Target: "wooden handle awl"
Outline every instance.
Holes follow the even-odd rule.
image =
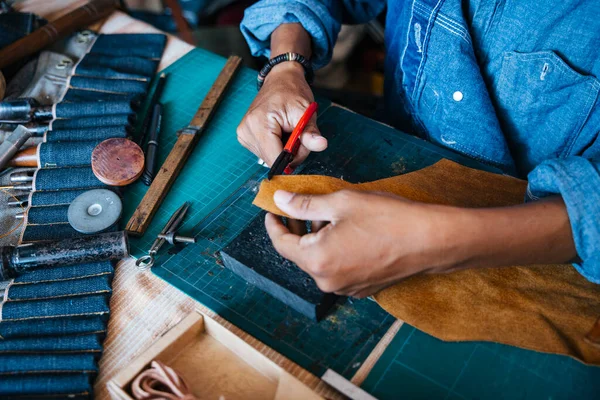
[[[37,146],[33,146],[35,147],[30,147],[18,152],[9,162],[8,165],[14,167],[38,167],[38,163]]]
[[[54,21],[50,22],[26,36],[1,49],[0,52],[0,69],[8,66],[26,57],[31,55],[78,29],[86,26],[106,16],[116,9],[118,4],[117,0],[91,0],[91,1]]]

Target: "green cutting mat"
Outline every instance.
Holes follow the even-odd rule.
[[[475,342],[450,343],[439,340],[405,324],[401,328],[361,387],[381,400],[402,398],[411,399],[530,399],[534,400],[549,399],[600,399],[600,368],[586,366],[568,357],[534,352],[495,343]]]

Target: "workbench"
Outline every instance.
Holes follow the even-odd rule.
[[[490,397],[521,397],[525,395],[541,398],[546,396],[592,398],[600,389],[593,381],[600,382],[599,369],[586,367],[568,358],[525,351],[507,346],[490,343],[444,343],[399,321],[393,322],[378,344],[353,376],[351,380],[381,398],[394,398],[402,394],[410,397],[445,398],[476,398],[485,393]],[[119,263],[114,280],[111,313],[104,353],[100,363],[100,375],[95,383],[96,399],[108,398],[105,383],[160,336],[196,307],[246,339],[260,350],[261,344],[202,304],[150,273],[139,273],[132,258]],[[157,30],[116,11],[98,29],[103,33],[152,32]],[[49,3],[29,0],[21,3],[21,8],[52,18],[68,10],[85,2],[64,0]],[[160,68],[166,68],[189,53],[193,48],[179,39],[170,37]],[[318,390],[327,391],[313,375],[298,377],[305,383]],[[285,367],[293,368],[293,364],[279,354],[274,361]],[[354,123],[366,123],[366,118],[355,115]]]

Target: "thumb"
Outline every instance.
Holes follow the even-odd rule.
[[[331,194],[323,195],[306,195],[293,193],[281,190],[277,190],[274,195],[274,201],[278,208],[295,219],[317,221],[332,221],[336,212],[335,205]]]
[[[306,126],[303,133],[301,137],[301,142],[304,147],[309,151],[319,152],[325,150],[328,144],[327,139],[322,136],[318,128],[317,123],[317,117],[315,113]]]
[[[307,125],[300,139],[301,141],[301,145],[298,150],[297,154],[292,164],[294,167],[307,158],[311,151],[318,152],[325,150],[328,145],[327,139],[322,136],[316,124],[316,115],[311,120]]]
[[[306,155],[311,151],[323,151],[327,146],[327,141],[321,134],[317,125],[317,119],[318,111],[311,118],[305,127],[300,139]],[[305,105],[295,104],[287,110],[287,117],[282,127],[286,132],[292,132],[302,118],[310,103],[309,102]]]

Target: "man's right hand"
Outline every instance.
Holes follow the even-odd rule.
[[[304,76],[304,69],[300,64],[293,62],[285,62],[274,67],[267,76],[261,89],[237,129],[237,136],[240,143],[259,157],[270,167],[274,162],[283,149],[282,134],[292,132],[310,103],[314,101],[314,96]],[[316,123],[316,115],[314,115],[301,136],[301,145],[291,166],[296,166],[304,160],[311,151],[323,151],[327,146],[327,140],[321,136]]]

